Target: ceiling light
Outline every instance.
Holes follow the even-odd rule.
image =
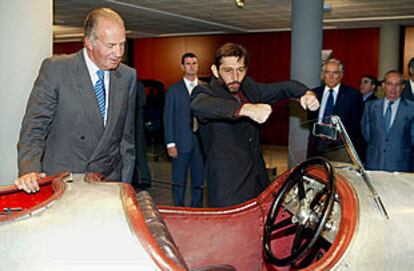
[[[238,8],[244,8],[245,4],[245,0],[235,0],[235,3]]]

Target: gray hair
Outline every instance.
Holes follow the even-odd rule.
[[[91,11],[87,16],[84,23],[84,38],[88,37],[93,42],[96,38],[96,27],[98,23],[99,18],[102,18],[100,17],[111,19],[117,22],[123,26],[125,26],[124,21],[120,15],[116,12],[113,10],[109,8],[99,8]]]
[[[327,61],[323,63],[322,69],[322,73],[324,72],[327,64],[337,64],[339,67],[339,72],[342,76],[344,71],[344,67],[343,65],[338,59],[332,58],[327,60],[325,60]]]

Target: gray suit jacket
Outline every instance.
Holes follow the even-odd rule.
[[[94,89],[84,58],[82,49],[77,54],[48,58],[43,62],[29,99],[22,124],[18,146],[18,158],[19,176],[31,172],[44,172],[49,175],[64,171],[69,171],[74,173],[95,172],[101,173],[109,179],[131,182],[135,159],[134,116],[136,88],[136,75],[135,70],[122,64],[115,70],[110,72],[109,102],[107,123],[105,128],[99,111]]]
[[[368,102],[365,107],[361,124],[363,135],[368,144],[367,149],[366,168],[373,170],[400,171],[404,172],[413,171],[413,160],[414,134],[414,102],[401,98],[395,119],[388,133],[385,132],[385,123],[383,113],[384,98]]]

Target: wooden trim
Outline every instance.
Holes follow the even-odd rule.
[[[121,187],[121,197],[125,212],[127,218],[132,231],[137,239],[141,244],[147,252],[157,266],[162,270],[168,270],[185,271],[185,269],[180,266],[172,260],[168,258],[158,245],[156,241],[150,231],[145,221],[144,217],[138,204],[136,198],[135,191],[131,185],[122,182]]]

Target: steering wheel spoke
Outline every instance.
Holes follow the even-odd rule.
[[[305,255],[312,249],[324,228],[333,206],[335,191],[335,184],[334,171],[330,163],[325,158],[312,158],[297,166],[287,178],[280,190],[276,193],[268,214],[264,229],[263,240],[263,248],[266,261],[270,262],[278,266],[294,265]],[[271,242],[283,237],[279,234],[271,235],[277,231],[281,231],[285,228],[289,227],[289,221],[292,228],[296,227],[292,244],[291,243],[290,255],[283,257],[276,256],[273,251],[277,246],[272,247]],[[327,177],[326,182],[307,175],[311,167],[317,167],[322,168]],[[320,182],[323,187],[318,192],[311,189],[306,190],[306,185],[311,180]],[[282,209],[284,212],[289,211],[292,215],[290,219],[285,219],[276,223],[276,219],[281,217]]]

